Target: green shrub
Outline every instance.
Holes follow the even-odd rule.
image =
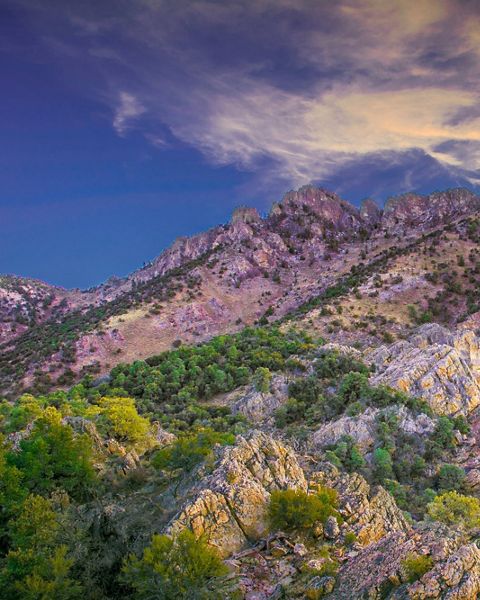
[[[440,468],[437,478],[437,485],[440,490],[450,491],[455,490],[459,491],[463,488],[466,477],[464,470],[452,464],[443,464]]]
[[[336,379],[350,372],[358,372],[368,374],[369,370],[366,365],[350,356],[334,351],[329,351],[322,354],[315,363],[315,371],[317,376],[321,379]]]
[[[54,510],[51,501],[37,495],[30,495],[26,499],[16,519],[11,520],[9,530],[10,548],[3,560],[0,571],[0,596],[12,600],[44,600],[51,599],[72,600],[83,597],[79,583],[70,578],[70,571],[75,561],[69,556],[69,548],[62,543],[62,528],[65,524]]]
[[[172,444],[158,451],[151,461],[154,467],[161,469],[174,470],[181,469],[188,472],[210,455],[215,444],[230,445],[235,442],[235,437],[233,434],[216,432],[211,429],[206,429],[195,434],[181,437]]]
[[[7,462],[16,467],[22,472],[23,480],[30,491],[37,493],[47,493],[56,488],[62,488],[75,498],[82,499],[89,495],[97,479],[93,466],[93,457],[92,440],[88,434],[77,435],[69,425],[63,424],[61,415],[54,407],[48,407],[40,418],[36,420],[29,437],[20,442],[20,451],[12,451],[7,454]]]
[[[480,500],[474,497],[462,495],[455,491],[450,491],[436,497],[427,507],[427,512],[431,519],[445,523],[448,525],[456,525],[466,529],[472,529],[480,526]]]
[[[125,561],[123,568],[123,579],[134,590],[136,599],[180,600],[193,598],[201,600],[229,598],[222,589],[222,582],[221,578],[227,574],[228,570],[215,550],[202,539],[197,540],[192,532],[184,529],[177,537],[171,538],[165,535],[154,535],[149,546],[145,549],[141,558],[131,555]]]
[[[411,553],[402,561],[401,566],[406,578],[409,583],[413,583],[419,579],[433,567],[433,559],[429,556]]]
[[[258,367],[255,371],[252,378],[252,382],[255,388],[258,392],[265,393],[269,392],[272,375],[269,369],[265,367]]]
[[[387,479],[393,479],[393,466],[392,459],[390,453],[386,450],[382,448],[377,448],[373,454],[373,471],[375,480],[380,483]]]
[[[365,466],[365,461],[362,455],[351,436],[342,436],[338,443],[327,452],[327,459],[337,466],[343,466],[347,471],[351,472],[356,471]]]
[[[366,395],[369,388],[368,383],[368,378],[367,374],[359,372],[350,372],[343,377],[338,389],[338,397],[342,406],[358,401]]]
[[[115,437],[122,441],[133,442],[139,442],[145,439],[149,431],[150,427],[149,421],[137,413],[135,402],[132,398],[118,397],[105,397],[99,400],[99,404],[101,408],[100,421],[106,431],[113,437]]]
[[[338,498],[337,493],[332,489],[325,487],[314,494],[308,494],[301,490],[290,489],[284,490],[276,490],[272,492],[268,509],[270,521],[272,528],[276,530],[308,530],[317,522],[324,523],[330,515],[338,516],[336,509]]]
[[[351,531],[350,531],[346,533],[344,537],[344,541],[345,545],[350,546],[357,542],[357,537],[355,533]]]

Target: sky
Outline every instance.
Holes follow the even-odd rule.
[[[153,258],[180,235],[190,235],[226,221],[237,205],[252,205],[264,213],[289,190],[308,183],[318,184],[355,203],[369,196],[379,201],[410,190],[425,193],[458,185],[480,190],[480,3],[476,0],[157,0],[1,0],[0,7],[0,271],[38,278],[60,286],[87,288],[115,274],[124,275]]]

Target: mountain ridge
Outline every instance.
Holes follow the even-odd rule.
[[[135,360],[166,349],[174,342],[196,343],[223,331],[233,332],[243,325],[280,318],[322,293],[337,281],[348,276],[355,265],[368,264],[375,255],[380,262],[384,254],[435,229],[476,214],[480,208],[480,198],[465,188],[455,188],[427,195],[403,194],[389,199],[383,210],[368,198],[357,208],[332,192],[310,185],[286,193],[281,202],[275,203],[263,219],[254,208],[239,207],[233,212],[230,222],[190,237],[181,237],[148,264],[123,278],[111,278],[102,285],[83,291],[46,287],[53,295],[52,306],[61,305],[57,311],[37,311],[29,324],[12,326],[12,300],[8,298],[0,318],[3,343],[0,347],[0,364],[3,368],[1,380],[9,379],[13,363],[21,350],[23,365],[15,364],[15,375],[20,368],[29,386],[35,379],[33,372],[47,380],[67,373],[67,384],[79,373],[104,373],[121,360]],[[38,336],[43,337],[42,356],[38,356]],[[31,294],[28,288],[24,295],[27,304]],[[58,338],[50,352],[46,346]]]

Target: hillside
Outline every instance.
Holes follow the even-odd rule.
[[[69,292],[31,283],[22,294],[23,309],[9,291],[1,307],[4,341],[0,348],[0,376],[4,393],[22,387],[40,391],[55,385],[63,386],[86,374],[102,375],[116,364],[150,356],[180,343],[197,343],[219,333],[236,331],[255,322],[271,322],[302,309],[302,326],[346,340],[379,343],[386,335],[401,336],[416,322],[431,318],[452,324],[476,312],[477,240],[476,220],[480,199],[464,188],[423,196],[408,194],[389,200],[382,211],[369,199],[358,209],[333,194],[310,186],[288,193],[263,220],[254,209],[240,208],[233,215],[230,223],[193,237],[179,239],[150,264],[123,279],[114,277],[103,285],[84,292]],[[321,297],[330,288],[334,297],[339,280],[353,274],[348,290],[341,290],[341,299],[310,312],[309,300]]]
[[[30,280],[6,276],[1,282],[4,335],[1,360],[2,385],[9,398],[1,402],[0,437],[0,597],[15,600],[150,599],[278,600],[282,599],[475,600],[480,596],[480,340],[478,323],[480,312],[480,198],[461,188],[424,197],[410,194],[391,199],[382,210],[368,200],[358,209],[330,193],[309,186],[290,193],[263,220],[254,209],[238,208],[229,224],[177,242],[143,269],[85,292],[63,290]]]

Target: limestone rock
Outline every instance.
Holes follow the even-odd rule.
[[[265,393],[259,392],[252,386],[239,395],[236,392],[232,397],[230,405],[232,414],[242,414],[251,422],[255,424],[265,423],[269,425],[273,424],[273,412],[288,400],[288,384],[286,378],[280,374],[272,378],[269,392]]]
[[[376,420],[381,410],[370,407],[359,415],[355,416],[344,415],[337,419],[322,425],[312,436],[312,442],[315,447],[324,447],[336,444],[344,436],[351,436],[362,452],[367,452],[372,449],[377,438],[377,427]],[[424,436],[429,434],[434,430],[435,424],[431,418],[424,414],[415,415],[404,406],[392,406],[382,412],[394,413],[398,420],[399,429],[406,433],[411,435]]]
[[[464,188],[448,189],[443,192],[436,192],[425,196],[413,193],[407,193],[387,200],[381,222],[382,228],[392,233],[402,233],[405,229],[413,227],[428,228],[453,219],[463,214],[470,214],[474,208],[479,206],[479,198],[470,191]]]
[[[159,423],[155,423],[153,429],[153,434],[155,439],[159,446],[166,446],[171,444],[175,442],[177,438],[177,436],[163,429]]]
[[[409,341],[400,341],[390,346],[383,346],[368,354],[367,358],[376,365],[377,373],[370,379],[373,385],[385,384],[399,389],[411,395],[421,397],[426,400],[434,411],[438,414],[452,415],[461,414],[467,415],[480,405],[480,346],[478,337],[471,331],[464,331],[454,334],[439,325],[430,324],[421,327]]]
[[[360,544],[367,545],[377,541],[391,532],[404,532],[409,531],[410,527],[402,512],[397,506],[393,498],[385,489],[380,486],[371,487],[365,479],[357,473],[351,474],[341,473],[333,467],[329,472],[325,470],[318,471],[312,475],[311,487],[315,487],[315,483],[335,488],[339,495],[339,511],[345,521],[342,528],[354,532]]]
[[[196,535],[205,535],[209,543],[218,548],[223,557],[241,549],[247,542],[259,539],[266,534],[268,529],[267,508],[271,491],[277,489],[292,488],[307,489],[307,483],[303,472],[293,451],[267,435],[256,431],[248,438],[239,437],[237,444],[224,450],[212,475],[206,480],[196,498],[187,504],[174,519],[169,529],[174,532],[188,526]]]
[[[477,596],[461,596],[466,587],[460,587],[459,582],[467,583],[467,568],[472,567],[475,573],[477,558],[462,550],[463,536],[438,523],[424,523],[407,532],[401,531],[392,532],[354,554],[350,553],[349,560],[344,563],[339,571],[334,592],[328,598],[332,600],[342,600],[346,598],[368,598],[374,600],[399,600],[437,598],[469,599]],[[417,583],[407,584],[403,563],[409,554],[429,555],[434,561],[434,567]],[[450,575],[455,567],[459,571],[458,581]],[[475,577],[470,577],[470,584]],[[447,587],[446,580],[452,587]]]
[[[325,537],[332,540],[337,538],[340,532],[337,520],[334,516],[327,517],[324,527],[324,533]]]
[[[379,411],[376,409],[369,408],[363,414],[356,416],[350,416],[344,415],[338,419],[329,422],[323,425],[313,434],[312,439],[313,446],[324,447],[336,444],[343,436],[349,436],[353,438],[361,451],[367,451],[373,446],[376,436],[376,417]]]
[[[408,598],[415,600],[421,600],[433,598],[444,598],[450,600],[476,600],[480,592],[480,551],[475,544],[469,544],[461,547],[451,556],[444,561],[438,563],[417,582],[408,587]]]
[[[310,580],[307,586],[307,590],[313,592],[320,597],[333,591],[335,584],[335,579],[330,576],[323,576],[325,577],[316,576]],[[312,593],[312,596],[307,597],[314,597]]]

